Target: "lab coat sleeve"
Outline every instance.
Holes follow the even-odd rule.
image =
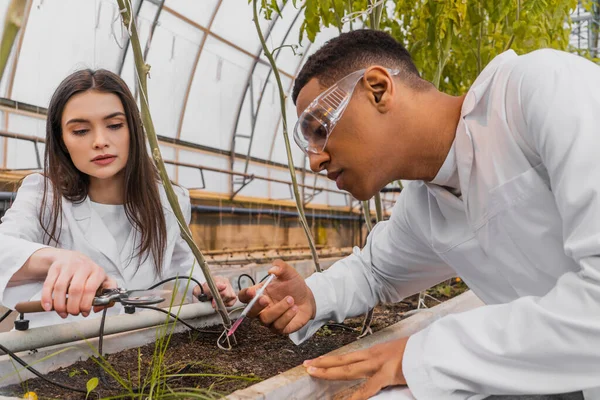
[[[560,393],[589,389],[600,385],[600,286],[600,163],[598,159],[600,146],[600,67],[574,55],[562,55],[550,50],[531,54],[529,62],[519,61],[511,73],[507,88],[516,92],[522,114],[519,118],[526,129],[520,133],[525,141],[538,154],[550,177],[550,185],[563,225],[564,252],[578,263],[580,269],[562,275],[553,289],[543,296],[522,297],[510,303],[487,306],[441,319],[409,339],[404,355],[403,370],[412,393],[418,399],[465,399],[474,393],[495,394],[537,394]]]
[[[31,283],[8,288],[7,285],[12,277],[25,263],[34,252],[47,246],[43,244],[43,231],[38,219],[43,191],[43,177],[39,174],[32,174],[25,178],[11,207],[7,210],[0,223],[0,301],[3,306],[13,309],[16,303],[30,300],[41,288],[41,283]]]
[[[375,225],[368,237],[365,247],[361,250],[356,246],[351,255],[337,262],[324,272],[312,274],[306,281],[315,298],[317,311],[315,318],[297,332],[289,336],[297,345],[309,338],[324,324],[330,320],[341,322],[346,318],[361,315],[380,302],[397,302],[408,296],[419,292],[455,275],[454,271],[436,255],[426,241],[411,229],[405,216],[405,193],[399,196],[390,219]]]
[[[173,252],[170,277],[177,274],[181,277],[189,277],[191,271],[193,277],[197,279],[199,282],[204,283],[206,280],[203,273],[190,248],[182,236],[178,236]],[[186,224],[189,226],[191,219],[191,203],[188,191],[182,188],[178,188],[182,193],[178,193],[178,198],[181,209],[184,215]],[[190,288],[196,287],[194,282],[190,282]],[[183,281],[183,288],[185,288],[186,281]]]

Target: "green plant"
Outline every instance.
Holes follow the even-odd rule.
[[[276,79],[280,101],[281,111],[282,130],[287,154],[288,164],[296,206],[299,215],[299,219],[308,241],[316,271],[321,272],[318,256],[313,238],[305,216],[302,197],[300,196],[293,159],[287,127],[286,107],[285,104],[286,98],[278,69],[272,54],[273,52],[268,49],[260,26],[257,7],[257,0],[253,0],[253,20],[265,55],[268,59]],[[265,18],[270,19],[273,11],[280,13],[276,0],[272,0],[267,6],[266,0],[262,0],[261,7],[268,9],[265,13]]]
[[[86,375],[88,375],[88,371],[84,369],[83,368],[79,370],[80,369],[73,368],[68,374],[69,377],[71,378],[75,376],[79,375],[83,373]]]
[[[423,77],[438,85],[441,90],[451,94],[461,94],[465,92],[488,62],[499,53],[511,48],[518,53],[526,53],[539,48],[548,47],[569,51],[569,37],[572,22],[570,15],[577,5],[577,0],[447,0],[392,0],[388,1],[362,0],[308,0],[301,2],[294,0],[293,4],[304,11],[305,18],[300,31],[300,43],[305,35],[312,42],[323,27],[335,27],[340,30],[348,22],[351,29],[361,26],[388,32],[407,47]],[[268,15],[279,10],[273,6],[273,1],[262,0],[263,14]],[[584,7],[600,15],[600,10],[596,0],[583,0]]]
[[[89,395],[98,385],[99,381],[97,377],[94,377],[87,381],[86,386],[87,393],[85,398],[87,399]]]

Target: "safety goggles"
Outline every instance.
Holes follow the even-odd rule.
[[[330,136],[335,126],[343,114],[350,100],[354,90],[357,84],[364,74],[367,69],[361,69],[346,76],[315,98],[299,117],[294,129],[294,139],[298,146],[307,154],[311,153],[316,154],[323,152]],[[398,74],[399,70],[386,69],[393,76]]]

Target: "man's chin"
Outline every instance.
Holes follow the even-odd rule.
[[[349,191],[352,196],[356,199],[360,201],[365,201],[369,200],[375,196],[375,193],[369,193],[371,192],[356,190],[358,191]]]

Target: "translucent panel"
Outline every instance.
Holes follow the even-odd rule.
[[[269,158],[274,136],[282,132],[275,132],[281,115],[281,110],[278,86],[275,78],[272,73],[269,80],[264,86],[263,96],[256,123],[256,127],[254,131],[254,138],[252,151],[252,155],[259,158],[265,159]],[[283,87],[286,88],[290,85],[291,81],[289,78],[281,77]]]
[[[204,27],[208,27],[211,18],[215,9],[219,2],[218,0],[202,0],[198,1],[188,0],[167,0],[165,3],[165,7],[169,7],[178,13],[183,15],[198,24]]]
[[[212,27],[213,32],[226,40],[253,54],[257,54],[260,48],[260,43],[253,21],[252,4],[246,1],[234,0],[224,0],[218,12]],[[267,28],[270,22],[261,18],[261,27],[265,36],[267,33]]]
[[[248,88],[238,123],[236,133],[247,137],[236,137],[235,146],[235,152],[242,154],[248,154],[248,146],[252,143],[251,155],[257,156],[255,153],[257,150],[266,154],[268,150],[267,144],[257,139],[257,129],[259,129],[259,121],[261,113],[269,118],[269,110],[272,110],[274,103],[273,91],[268,91],[269,84],[266,80],[271,68],[257,63],[252,79],[252,86]],[[270,119],[274,125],[277,121],[272,119],[278,114],[278,107],[275,107],[275,114],[270,114]],[[253,101],[249,101],[251,93]],[[263,107],[267,109],[263,112],[261,111]],[[252,140],[249,136],[253,136]]]
[[[207,39],[196,69],[187,105],[182,128],[181,139],[214,147],[229,150],[236,117],[244,91],[252,59],[245,54],[209,36]]]
[[[38,163],[33,142],[9,138],[6,143],[7,147],[6,153],[7,157],[6,162],[6,167],[10,169],[38,169]]]
[[[282,46],[298,46],[299,32],[300,27],[303,21],[303,12],[298,10],[289,1],[282,13],[283,17],[277,20],[267,41],[268,46],[271,51]],[[284,71],[289,74],[294,74],[302,58],[303,49],[299,46],[295,51],[290,47],[282,47],[280,50],[275,52],[276,63],[279,70]],[[305,47],[309,42],[305,37],[302,44]],[[268,63],[268,60],[263,53],[260,58]]]
[[[34,169],[43,164],[43,146],[39,144],[35,145],[34,142],[17,139],[7,139],[6,152],[6,168],[29,168]],[[1,126],[4,127],[4,123],[7,123],[7,128],[8,132],[43,138],[45,137],[45,120],[17,114],[8,114],[4,113],[5,120]],[[36,145],[38,151],[36,154]]]
[[[6,139],[2,137],[0,137],[0,167],[3,168],[7,168],[4,164],[4,152]],[[1,111],[0,112],[0,128],[4,128],[4,123],[5,113]]]
[[[3,1],[1,2],[0,3],[0,16],[2,16],[2,18],[0,18],[0,32],[3,32],[4,28],[5,20],[4,16],[6,15],[10,1]]]
[[[46,106],[54,90],[62,79],[75,70],[83,68],[106,68],[114,71],[117,62],[118,48],[114,36],[120,32],[118,16],[115,4],[107,1],[49,0],[42,3],[36,0],[32,6],[21,51],[12,95],[13,99],[36,105]]]
[[[287,185],[273,183],[262,180],[256,180],[256,179],[239,192],[239,195],[244,196],[267,198],[274,198],[270,196],[272,186],[277,186],[274,193],[284,193],[283,197],[290,198],[287,189]],[[248,173],[260,176],[267,176],[268,171],[268,167],[255,164],[250,164]]]
[[[7,113],[6,117],[8,124],[7,128],[9,132],[14,133],[45,138],[46,132],[45,133],[46,120],[29,116],[12,113]]]
[[[224,173],[203,170],[201,174],[199,169],[193,168],[179,167],[179,183],[188,188],[193,188],[202,189],[211,192],[225,193],[229,192],[229,175]],[[187,151],[180,151],[179,157],[179,161],[192,164],[212,167],[225,170],[229,170],[229,160],[227,157],[210,155],[203,153]]]
[[[176,136],[184,98],[195,59],[203,36],[203,32],[168,13],[161,13],[160,18],[160,25],[155,29],[147,59],[147,63],[151,66],[150,75],[148,82],[148,92],[150,100],[150,107],[157,134],[172,137]]]

